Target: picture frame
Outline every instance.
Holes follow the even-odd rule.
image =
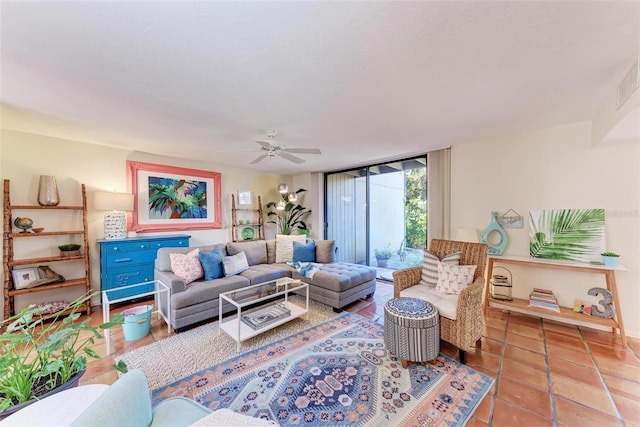
[[[21,289],[25,288],[32,282],[39,279],[39,273],[37,267],[29,267],[27,268],[13,269],[12,274],[14,286],[15,289]]]
[[[253,205],[253,195],[251,191],[247,190],[239,190],[238,193],[238,205],[242,205],[247,206]]]
[[[222,228],[221,204],[221,174],[217,172],[170,166],[133,161],[127,161],[127,180],[129,188],[134,196],[134,208],[130,218],[129,231],[146,232],[182,230],[213,229]]]

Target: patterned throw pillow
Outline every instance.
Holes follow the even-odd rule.
[[[438,256],[425,249],[424,252],[424,259],[420,285],[423,284],[432,287],[436,287],[438,280],[438,266],[439,262],[451,265],[459,265],[461,254],[461,252],[457,252],[444,256],[441,261]]]
[[[203,276],[203,270],[198,256],[199,254],[199,249],[196,249],[186,254],[172,253],[170,255],[171,268],[174,274],[180,277],[188,284]]]
[[[296,241],[304,243],[306,242],[306,235],[276,235],[276,263],[293,262],[293,241]]]
[[[438,278],[436,288],[435,287],[436,292],[450,294],[458,294],[473,282],[474,274],[477,267],[476,265],[451,265],[440,262],[438,265]]]
[[[248,269],[249,267],[248,262],[246,256],[244,252],[239,252],[238,254],[231,256],[227,256],[223,257],[222,261],[224,268],[224,273],[225,277],[236,275]]]

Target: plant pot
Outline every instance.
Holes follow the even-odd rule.
[[[73,250],[71,251],[60,251],[60,256],[63,257],[71,257],[80,256],[80,250]]]
[[[614,267],[618,266],[618,263],[619,257],[609,256],[604,256],[603,254],[602,259],[603,265],[607,266]]]
[[[389,259],[382,259],[376,258],[377,263],[378,267],[385,268],[387,268],[388,267]]]
[[[54,389],[49,391],[38,397],[38,399],[33,399],[23,403],[16,405],[11,406],[5,410],[0,412],[0,420],[5,418],[37,401],[57,393],[68,389],[77,387],[79,382],[79,381],[86,371],[86,369],[79,372],[74,376],[70,380]]]

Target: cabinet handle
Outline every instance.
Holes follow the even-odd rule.
[[[133,260],[130,258],[124,258],[122,259],[114,260],[115,263],[129,262]]]

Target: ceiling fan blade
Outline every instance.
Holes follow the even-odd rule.
[[[291,153],[312,154],[322,154],[321,150],[316,148],[285,148],[284,151]]]
[[[280,152],[279,156],[285,159],[298,164],[301,164],[305,162],[305,160],[282,151],[283,152]]]
[[[251,162],[248,164],[254,164],[258,163],[268,156],[268,154],[263,154],[259,156]]]
[[[253,140],[263,149],[267,149],[267,150],[271,148],[271,142],[268,140]]]

